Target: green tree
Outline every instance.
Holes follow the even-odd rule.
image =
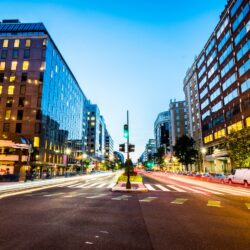
[[[164,163],[164,159],[165,151],[164,147],[159,147],[157,150],[156,154],[155,152],[155,160],[156,164],[160,166],[161,167],[162,167]]]
[[[233,163],[236,167],[250,167],[250,128],[248,127],[238,131],[234,131],[226,137],[226,147],[230,157]]]
[[[198,152],[195,148],[195,140],[194,142],[193,138],[189,138],[189,137],[185,135],[177,139],[177,141],[174,147],[175,156],[178,158],[179,162],[186,166],[186,171],[190,170],[188,168],[189,163],[190,164],[194,164],[197,159],[198,153]]]

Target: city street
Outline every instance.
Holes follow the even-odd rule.
[[[242,188],[210,183],[202,183],[198,181],[185,179],[181,181],[165,175],[149,174],[144,178],[144,183],[150,191],[145,193],[113,193],[109,190],[115,183],[115,176],[111,174],[107,176],[97,176],[91,179],[79,180],[70,183],[66,182],[53,187],[27,193],[1,198],[0,203],[1,222],[0,227],[0,243],[1,249],[142,249],[249,249],[250,219],[250,190]],[[154,179],[148,177],[152,175]]]

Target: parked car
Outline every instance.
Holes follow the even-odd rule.
[[[226,181],[230,184],[234,183],[243,184],[247,187],[250,183],[250,169],[243,168],[241,169],[236,169],[232,170],[231,174],[226,178]]]
[[[225,175],[220,173],[217,173],[213,175],[214,178],[221,179],[225,179]]]

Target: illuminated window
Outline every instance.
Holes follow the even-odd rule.
[[[95,122],[91,122],[91,126],[95,126]]]
[[[34,137],[34,147],[39,147],[40,143],[40,138],[38,137]]]
[[[11,74],[10,79],[10,83],[14,82],[16,78],[15,74]]]
[[[15,49],[16,48],[19,47],[20,43],[20,40],[19,39],[15,39],[14,44]]]
[[[2,94],[2,87],[4,86],[0,86],[0,94]]]
[[[249,127],[250,127],[250,117],[246,118],[246,126]]]
[[[91,117],[91,120],[94,121],[95,119],[95,117]]]
[[[5,120],[9,120],[11,117],[11,110],[6,110],[5,115]]]
[[[12,61],[11,66],[11,70],[16,70],[17,66],[17,61]]]
[[[217,139],[224,137],[225,137],[225,129],[221,129],[223,130],[220,130],[214,133],[214,138]]]
[[[26,47],[30,47],[31,45],[31,40],[29,39],[27,39],[25,43],[25,44]]]
[[[43,42],[43,46],[46,46],[46,39],[44,39]]]
[[[211,134],[205,137],[204,138],[204,142],[205,144],[213,141],[213,135]]]
[[[235,132],[241,130],[243,128],[242,123],[241,121],[238,122],[233,124],[229,126],[228,125],[227,131],[228,129],[228,134],[232,134],[230,133]]]
[[[0,62],[0,70],[5,70],[5,62]]]
[[[8,88],[8,93],[9,95],[13,95],[14,93],[14,88],[16,88],[12,85],[11,84]]]
[[[8,40],[4,40],[3,43],[3,48],[8,48]]]
[[[29,66],[29,61],[24,61],[23,64],[22,69],[24,70],[28,70]]]

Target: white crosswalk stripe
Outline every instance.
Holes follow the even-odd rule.
[[[169,187],[179,192],[186,192],[186,191],[173,185],[166,185]]]
[[[194,187],[200,190],[204,190],[203,191],[215,194],[223,195],[221,194],[224,194],[213,190],[203,188],[196,186]]]
[[[196,189],[185,186],[180,186],[181,188],[191,191],[195,193],[199,193],[204,194],[206,193],[199,190],[196,190]]]
[[[163,191],[167,191],[166,192],[170,191],[170,190],[159,184],[156,184],[154,185]]]
[[[99,185],[98,184],[97,188],[102,188],[106,185],[108,184],[104,183]]]
[[[151,191],[155,191],[157,189],[153,188],[150,184],[145,184],[146,188]]]

